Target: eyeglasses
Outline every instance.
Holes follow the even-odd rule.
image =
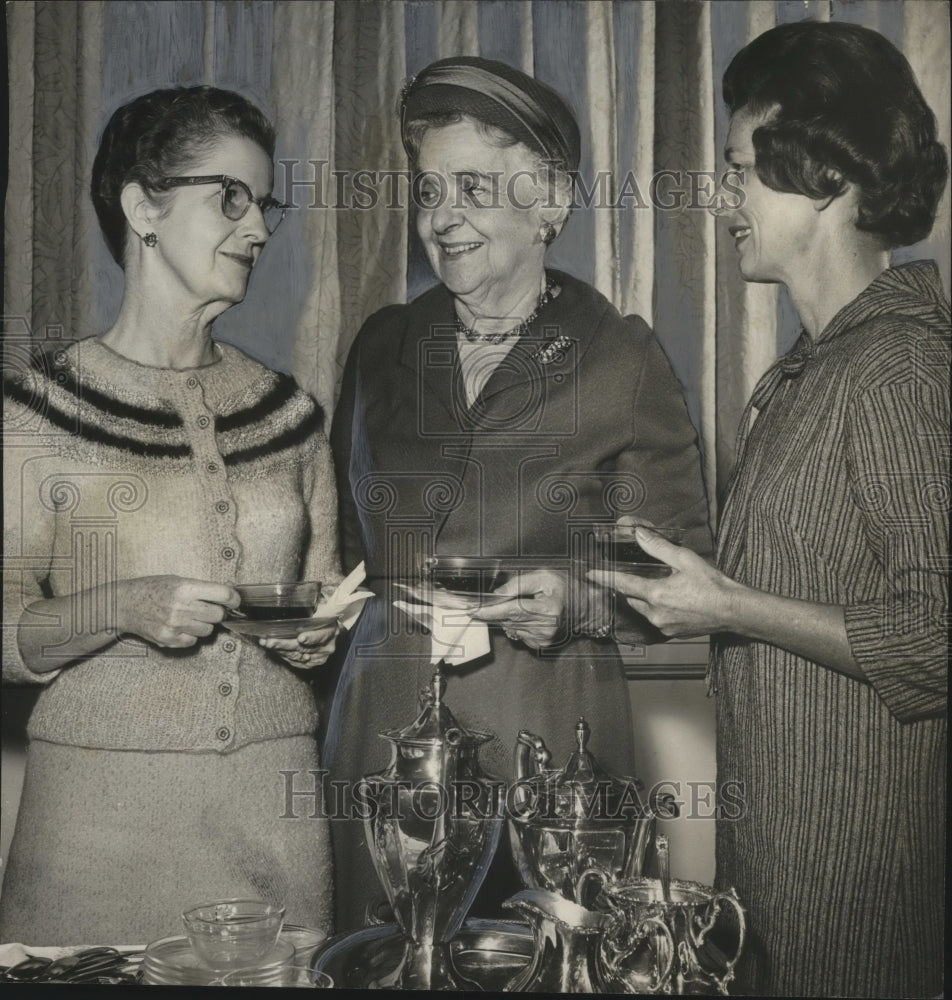
[[[226,175],[207,175],[203,176],[184,176],[164,178],[154,186],[159,189],[216,183],[221,185],[221,211],[226,218],[232,221],[237,221],[244,217],[252,204],[257,205],[261,211],[269,233],[273,233],[292,206],[281,203],[269,195],[261,199],[254,198],[251,191],[245,183],[239,179]]]

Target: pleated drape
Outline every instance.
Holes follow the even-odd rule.
[[[11,87],[8,122],[9,145],[4,244],[4,333],[6,337],[29,338],[32,321],[33,203],[34,87],[35,17],[32,4],[23,3],[7,6],[8,66]]]
[[[703,469],[713,516],[716,512],[715,454],[709,443],[716,420],[716,385],[711,375],[716,369],[715,342],[714,218],[693,194],[690,171],[714,170],[716,162],[713,137],[714,100],[711,84],[710,4],[673,5],[663,4],[656,6],[655,50],[668,56],[655,62],[655,167],[657,198],[655,237],[655,330],[684,386],[688,409],[701,433]],[[660,182],[670,176],[672,187]]]
[[[335,11],[334,61],[337,96],[334,128],[337,144],[335,164],[356,179],[358,171],[400,172],[406,169],[397,113],[399,93],[406,75],[404,8],[402,4],[338,4]],[[349,202],[355,207],[337,212],[341,314],[336,348],[341,371],[352,336],[366,317],[386,304],[405,301],[407,292],[408,212],[398,204],[406,201],[409,184],[399,183],[394,175],[393,199],[389,181],[379,182],[377,201],[355,197]]]
[[[709,464],[713,453],[717,469],[724,471],[732,468],[738,420],[756,383],[778,354],[778,286],[745,282],[740,275],[731,238],[725,226],[715,226],[711,257],[714,263],[715,303],[715,332],[709,355],[702,366],[702,382],[708,393],[713,393],[717,415],[713,423],[709,419],[702,422],[705,453]],[[723,52],[717,75],[722,76],[732,52],[777,24],[774,4],[749,4],[739,11],[714,10],[715,27],[725,39],[734,42],[729,52]],[[719,168],[723,166],[721,154],[726,140],[728,117],[724,112],[715,121],[715,151]],[[716,478],[719,493],[723,492],[725,476]],[[826,11],[821,9],[811,11],[813,18],[820,19]],[[715,105],[720,105],[719,93]]]
[[[901,46],[908,58],[930,106],[936,111],[940,138],[947,151],[952,150],[952,116],[949,112],[951,100],[952,80],[950,73],[950,37],[952,25],[948,3],[921,3],[903,4],[900,38],[893,40]],[[926,246],[939,250],[948,291],[949,261],[949,248],[952,231],[950,224],[950,204],[952,200],[952,185],[947,185],[941,201],[935,227]],[[909,260],[920,256],[921,247],[905,248],[897,254],[898,259]]]
[[[20,2],[7,5],[10,84],[10,174],[6,205],[4,294],[6,337],[82,337],[108,327],[119,304],[122,278],[98,234],[86,189],[99,132],[116,106],[153,87],[207,82],[240,90],[270,113],[279,131],[275,191],[298,206],[272,240],[253,276],[247,299],[216,322],[216,335],[293,374],[332,412],[344,358],[362,319],[386,303],[406,301],[433,281],[409,223],[406,188],[378,181],[372,205],[355,198],[356,172],[405,170],[395,109],[404,80],[438,57],[479,53],[520,66],[564,93],[578,115],[583,137],[582,197],[549,260],[591,282],[625,313],[639,313],[652,323],[684,387],[700,437],[712,514],[733,462],[737,420],[758,376],[796,337],[798,323],[783,288],[742,282],[728,235],[700,204],[664,203],[665,191],[690,188],[688,173],[718,173],[728,120],[720,99],[720,77],[736,49],[776,23],[808,17],[852,20],[880,30],[907,53],[949,144],[949,3],[938,0],[834,0],[721,2],[612,0],[373,0],[342,2],[65,2]],[[949,284],[949,191],[930,241],[897,253],[899,261],[934,255]]]
[[[318,185],[336,159],[336,130],[331,125],[335,121],[334,32],[335,10],[333,5],[280,4],[274,9],[274,51],[282,54],[280,59],[273,58],[271,69],[273,107],[280,143],[276,189],[286,192],[284,200],[301,208],[291,214],[280,234],[284,250],[283,261],[293,275],[291,285],[299,300],[298,316],[288,319],[289,364],[301,384],[317,395],[325,408],[333,401],[333,387],[337,372],[336,335],[342,312],[342,288],[338,250],[338,213],[311,208],[321,195]]]
[[[100,75],[103,3],[94,1],[82,4],[28,3],[7,5],[10,86],[10,169],[6,203],[4,297],[7,323],[49,339],[73,336],[76,329],[91,332],[93,287],[86,253],[96,225],[88,190],[101,99]]]

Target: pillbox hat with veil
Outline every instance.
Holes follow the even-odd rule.
[[[404,88],[401,110],[401,132],[404,145],[407,149],[407,127],[410,122],[432,114],[458,112],[500,128],[560,168],[572,172],[578,169],[580,157],[580,138],[578,126],[573,113],[562,97],[551,88],[508,64],[476,57],[459,56],[437,61],[428,66]]]

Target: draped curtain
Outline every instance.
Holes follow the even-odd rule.
[[[107,329],[118,307],[123,279],[99,236],[88,195],[91,162],[104,122],[118,105],[154,87],[206,83],[239,90],[263,107],[279,128],[275,193],[298,206],[279,230],[255,271],[246,301],[218,319],[215,334],[274,367],[291,372],[332,412],[343,361],[362,320],[379,307],[417,294],[434,281],[408,224],[407,190],[380,180],[381,172],[406,170],[395,111],[403,83],[432,60],[455,54],[478,54],[515,64],[555,87],[571,102],[579,117],[584,147],[580,203],[548,261],[591,282],[625,313],[639,313],[651,321],[681,381],[701,440],[712,515],[732,463],[734,434],[741,409],[759,375],[797,336],[797,320],[782,288],[743,283],[728,236],[704,208],[727,130],[719,79],[736,49],[776,23],[807,18],[852,20],[880,30],[908,55],[949,146],[949,4],[930,0],[753,0],[749,2],[530,0],[369,0],[362,2],[17,2],[7,4],[10,93],[10,171],[5,215],[4,338],[46,340],[86,336]],[[949,287],[949,191],[930,241],[900,252],[899,259],[936,256]],[[361,198],[354,181],[359,171],[378,171],[373,196]]]

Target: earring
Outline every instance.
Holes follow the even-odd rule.
[[[143,244],[150,248],[154,248],[157,244],[158,238],[155,232],[149,232],[142,237]]]
[[[548,222],[543,222],[540,227],[540,238],[545,245],[549,245],[555,240],[557,233],[553,225]]]

